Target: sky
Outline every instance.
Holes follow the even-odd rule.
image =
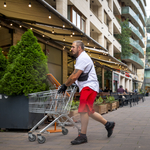
[[[146,8],[147,18],[149,18],[150,14],[150,0],[146,0],[146,4],[147,4]]]

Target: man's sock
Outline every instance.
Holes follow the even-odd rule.
[[[86,134],[79,133],[79,136],[84,137],[86,137]]]
[[[108,126],[109,126],[109,122],[107,120],[107,124],[106,122],[105,127]]]

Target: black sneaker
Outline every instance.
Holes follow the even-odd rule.
[[[86,136],[84,137],[79,135],[75,140],[71,141],[71,144],[74,145],[85,143],[87,142],[87,137]]]
[[[108,135],[108,138],[112,135],[114,127],[115,127],[115,122],[108,122],[108,123],[105,127],[108,133],[107,137]]]

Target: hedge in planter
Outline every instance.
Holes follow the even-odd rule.
[[[22,35],[21,39],[17,44],[16,46],[12,46],[10,49],[8,56],[8,64],[6,72],[0,82],[0,90],[1,88],[3,94],[10,95],[20,95],[37,92],[42,91],[48,90],[48,86],[46,82],[46,75],[48,72],[47,59],[41,48],[39,43],[38,43],[37,39],[33,34],[32,30],[28,30]]]

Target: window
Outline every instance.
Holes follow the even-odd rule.
[[[76,18],[76,13],[73,9],[73,13],[72,20],[73,24],[75,24],[76,26],[76,21],[77,23]]]
[[[77,14],[77,27],[80,28],[80,16],[81,15]]]
[[[104,22],[108,27],[109,23],[108,17],[106,12],[104,10]]]
[[[85,32],[85,18],[80,11],[78,11],[75,7],[71,6],[68,6],[68,19],[75,25],[84,32]]]

